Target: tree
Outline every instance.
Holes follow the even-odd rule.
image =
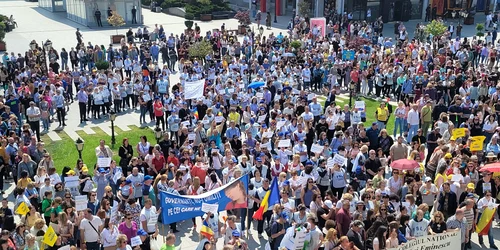
[[[209,42],[205,40],[201,40],[203,41],[199,41],[190,46],[188,50],[189,56],[192,58],[199,58],[204,60],[206,56],[212,53],[213,51],[212,44]]]
[[[117,31],[117,28],[125,25],[126,23],[123,17],[116,12],[117,11],[112,11],[112,15],[111,16],[107,18],[108,23],[112,26],[116,28]],[[118,32],[117,33],[118,35]]]
[[[247,26],[251,24],[250,16],[248,11],[238,11],[234,17],[236,19],[237,19],[240,25]]]
[[[298,7],[299,15],[302,16],[309,15],[309,14],[311,10],[311,5],[308,1],[310,0],[300,0],[299,5],[298,3]]]
[[[425,28],[425,32],[434,36],[436,36],[438,37],[442,35],[447,31],[447,28],[442,22],[434,20],[433,21],[426,25]]]
[[[484,29],[484,24],[480,23],[479,22],[476,26],[477,33],[475,34],[479,37],[483,37],[484,35],[483,31]]]

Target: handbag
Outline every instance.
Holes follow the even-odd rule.
[[[83,189],[83,192],[90,192],[94,187],[92,181],[88,180],[85,183],[85,185]]]

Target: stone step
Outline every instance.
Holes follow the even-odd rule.
[[[102,124],[97,127],[99,128],[108,135],[111,136],[112,134],[112,132],[111,127],[106,124]],[[115,136],[118,135],[116,131],[114,132]]]
[[[75,130],[67,129],[68,130],[64,130],[64,131],[71,139],[75,141],[79,138],[81,137],[77,134]]]
[[[53,131],[49,131],[47,134],[52,141],[59,141],[63,139],[58,135],[58,133],[54,131]]]
[[[95,134],[97,133],[88,126],[85,126],[83,129],[83,130],[86,134],[93,135],[91,134]]]
[[[123,123],[118,123],[116,126],[123,131],[131,131],[131,129],[127,126],[129,125],[121,124]]]

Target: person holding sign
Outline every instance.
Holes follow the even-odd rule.
[[[101,243],[103,248],[103,250],[115,250],[117,247],[117,238],[119,234],[118,229],[111,219],[109,218],[105,218],[103,229],[100,235],[101,239]]]
[[[146,233],[147,231],[147,235],[152,235],[152,236],[155,240],[159,232],[158,227],[158,216],[161,212],[161,206],[157,211],[156,207],[152,205],[152,200],[148,198],[147,197],[144,201],[144,206],[142,210],[141,211],[140,216],[141,228],[145,230]]]
[[[132,250],[132,248],[128,243],[128,239],[126,235],[122,234],[121,234],[117,237],[116,244],[116,250]]]

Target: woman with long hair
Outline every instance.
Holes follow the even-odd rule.
[[[74,240],[74,228],[73,224],[68,218],[67,214],[64,212],[60,212],[58,215],[59,223],[59,227],[58,234],[60,238],[61,236],[61,241],[63,245],[69,244],[72,245],[75,243]]]
[[[13,239],[18,250],[19,249],[24,249],[24,247],[26,244],[26,237],[29,233],[26,227],[23,223],[19,223],[16,228],[12,236]]]
[[[332,250],[339,244],[339,240],[337,237],[337,231],[333,228],[329,228],[323,241],[324,250]]]
[[[447,225],[445,219],[444,221],[444,216],[442,212],[438,211],[435,211],[433,217],[429,224],[429,232],[432,236],[433,235],[445,232],[447,231]]]
[[[373,239],[373,250],[381,250],[386,249],[387,227],[385,226],[380,226],[376,231],[376,232]]]
[[[36,208],[34,205],[30,205],[32,206],[29,206],[29,211],[27,214],[23,216],[21,220],[24,225],[26,225],[26,228],[30,229],[35,223],[36,220],[42,218],[39,212],[37,212]]]
[[[201,186],[199,177],[194,177],[192,185],[188,187],[187,195],[195,196],[199,195],[203,193],[204,188]],[[196,228],[196,217],[193,217],[192,219],[194,227]]]
[[[116,249],[117,245],[117,240],[119,233],[119,231],[115,224],[109,219],[111,218],[107,218],[104,220],[104,224],[103,229],[100,235],[101,237],[101,243],[104,250],[112,250]]]
[[[310,204],[313,199],[313,194],[315,193],[319,194],[320,191],[314,183],[313,179],[312,178],[308,178],[306,184],[302,189],[300,199],[301,197],[301,203],[306,205],[305,206],[308,208],[310,208]]]

